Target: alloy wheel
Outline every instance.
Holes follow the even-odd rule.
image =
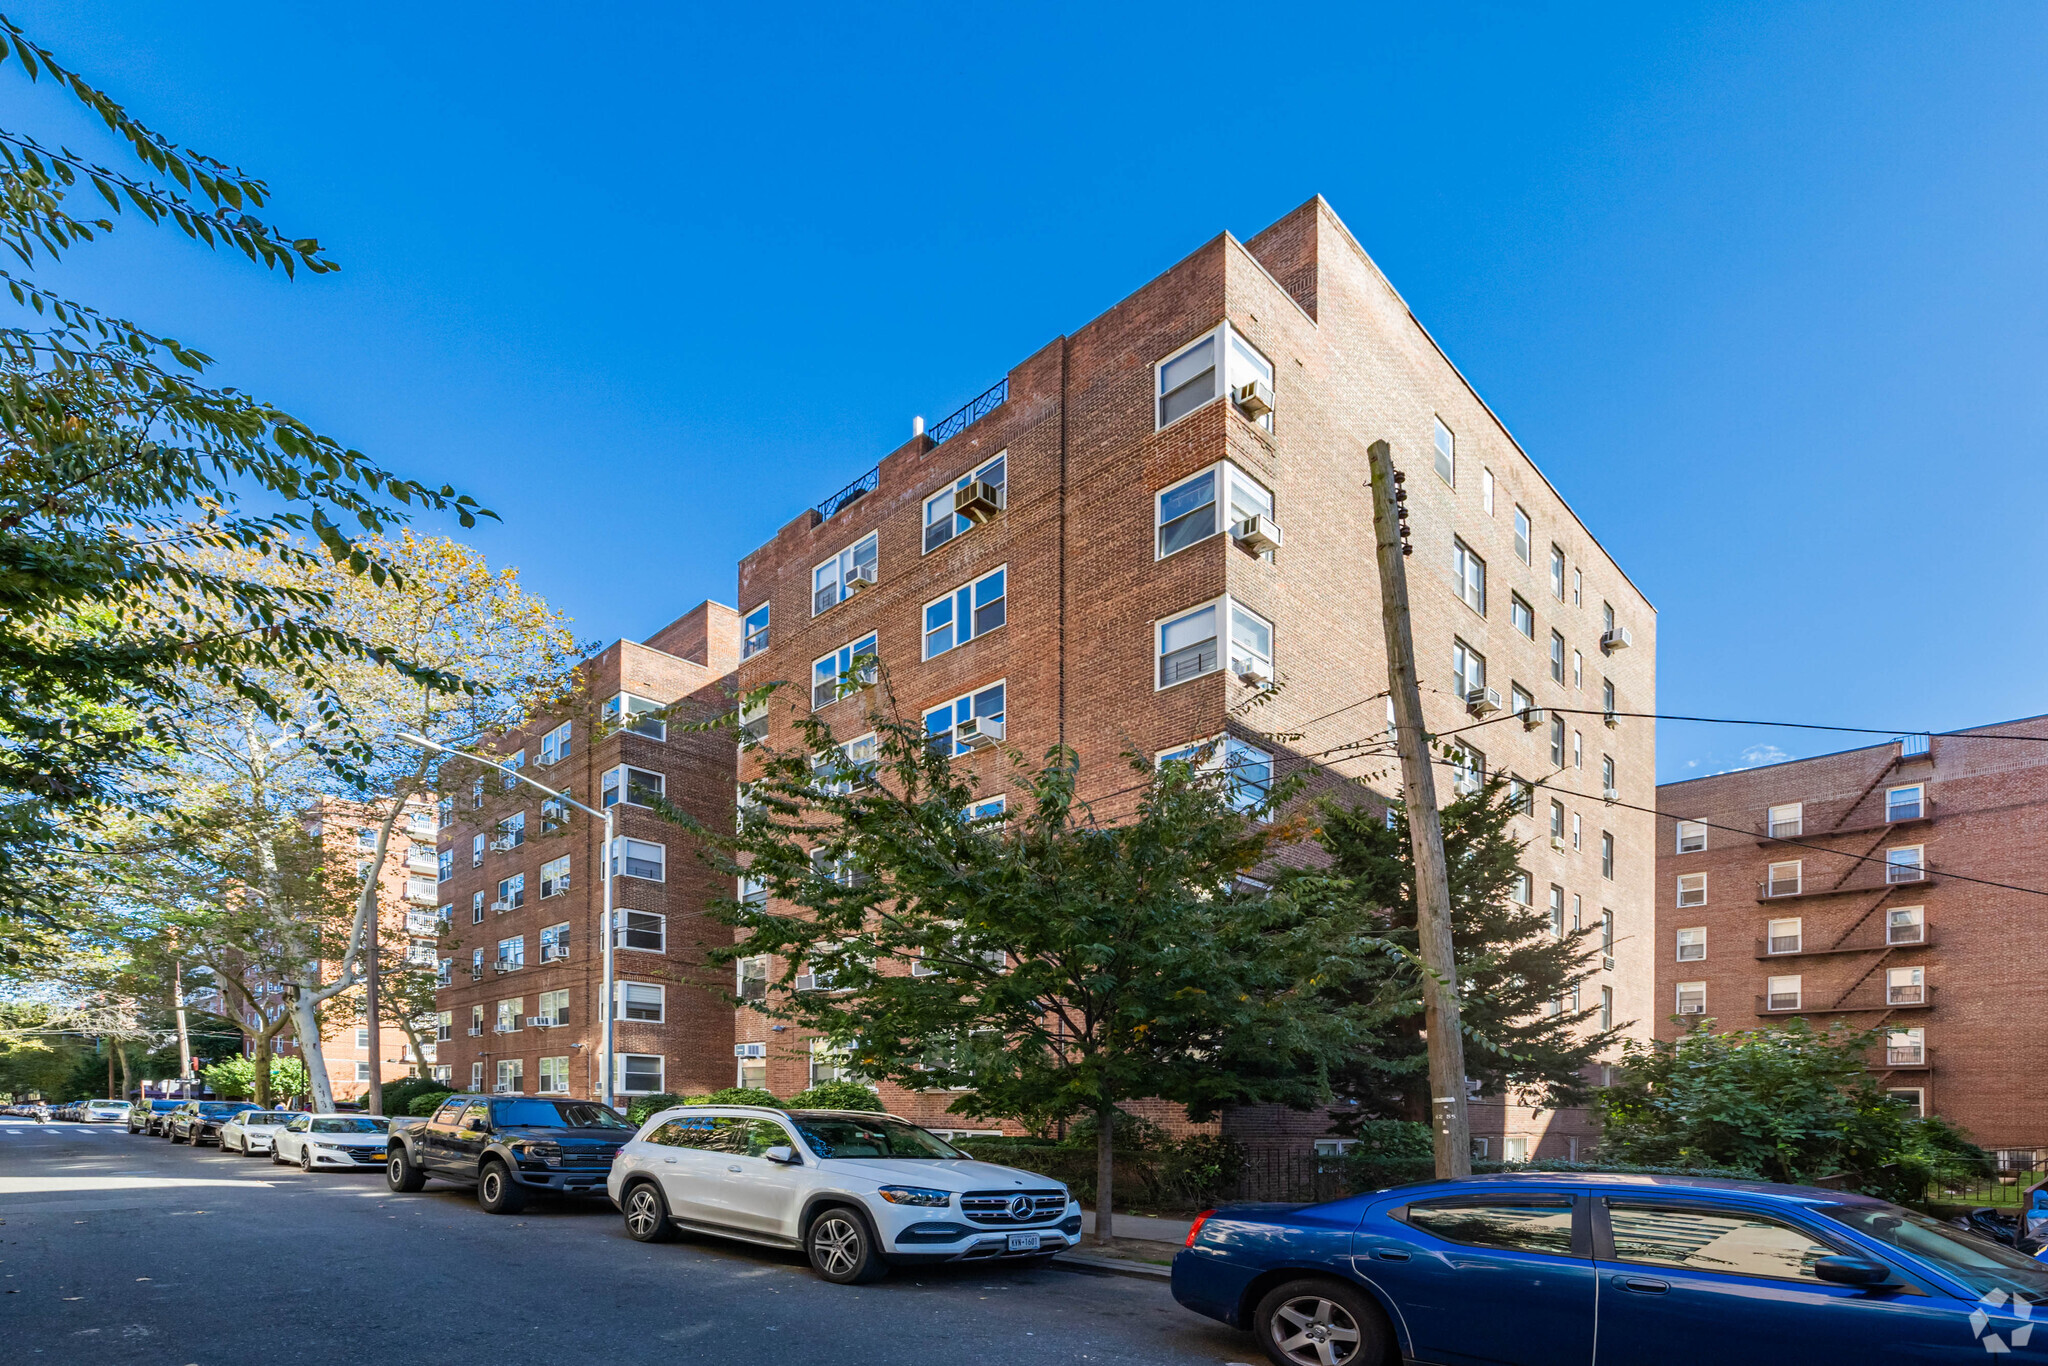
[[[635,1188],[626,1201],[625,1219],[631,1232],[638,1238],[644,1239],[659,1229],[662,1219],[658,1198],[651,1188],[643,1185]]]
[[[313,1158],[310,1148],[302,1148],[300,1164],[303,1171],[310,1173],[314,1170]]]
[[[819,1222],[813,1233],[813,1244],[820,1269],[829,1276],[849,1276],[859,1264],[861,1251],[861,1232],[847,1217],[829,1214]]]
[[[1306,1294],[1289,1300],[1273,1313],[1271,1328],[1274,1348],[1287,1360],[1306,1366],[1343,1366],[1359,1353],[1362,1337],[1357,1322],[1343,1305],[1330,1298]]]

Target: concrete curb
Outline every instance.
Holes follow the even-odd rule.
[[[1055,1255],[1047,1264],[1052,1267],[1107,1274],[1158,1281],[1171,1280],[1170,1268],[1083,1253],[1067,1252]]]

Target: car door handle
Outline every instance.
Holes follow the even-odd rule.
[[[1406,1251],[1382,1249],[1373,1254],[1380,1260],[1403,1262],[1410,1260],[1410,1253]]]
[[[678,1159],[674,1157],[665,1157],[661,1160],[666,1164],[677,1164]]]
[[[1627,1275],[1616,1275],[1612,1279],[1614,1285],[1620,1289],[1642,1293],[1660,1294],[1668,1292],[1669,1283],[1663,1280],[1641,1276]]]
[[[742,1173],[743,1167],[735,1164],[727,1167],[728,1172],[735,1173]]]

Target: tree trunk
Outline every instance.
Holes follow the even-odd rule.
[[[194,1074],[182,983],[182,961],[173,959],[172,996],[180,1057],[180,1078],[189,1078]]]
[[[366,925],[366,938],[364,954],[365,1008],[369,1057],[369,1079],[363,1099],[365,1112],[375,1115],[383,1115],[382,1089],[381,1028],[379,990],[379,928],[380,910],[373,903]],[[381,861],[371,874],[374,879],[382,873]],[[378,852],[381,858],[385,844],[380,840]]]
[[[117,1042],[109,1040],[107,1044],[108,1048],[107,1059],[107,1083],[108,1099],[118,1098],[114,1095],[115,1073],[114,1053],[118,1047]]]
[[[1109,1246],[1113,1237],[1113,1174],[1114,1126],[1118,1112],[1114,1104],[1105,1103],[1097,1109],[1097,1162],[1094,1239],[1098,1246]]]
[[[266,1110],[272,1109],[271,1077],[272,1037],[268,1031],[259,1031],[252,1039],[253,1098],[256,1104]]]
[[[299,1053],[308,1073],[311,1108],[317,1113],[331,1112],[334,1107],[333,1090],[325,1067],[315,1000],[320,966],[317,962],[310,966],[311,983],[301,982],[292,1007],[295,1031],[299,1044]]]
[[[132,1088],[132,1075],[127,1050],[117,1041],[115,1053],[119,1056],[122,1081],[122,1089],[120,1093],[120,1098],[127,1099]]]
[[[429,1072],[420,1038],[412,1018],[401,1013],[398,1018],[412,1055],[413,1073],[415,1078],[424,1080],[429,1078]]]

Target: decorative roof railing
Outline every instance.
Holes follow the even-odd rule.
[[[930,427],[928,434],[934,444],[941,444],[1007,401],[1009,386],[1008,377],[952,414]]]

